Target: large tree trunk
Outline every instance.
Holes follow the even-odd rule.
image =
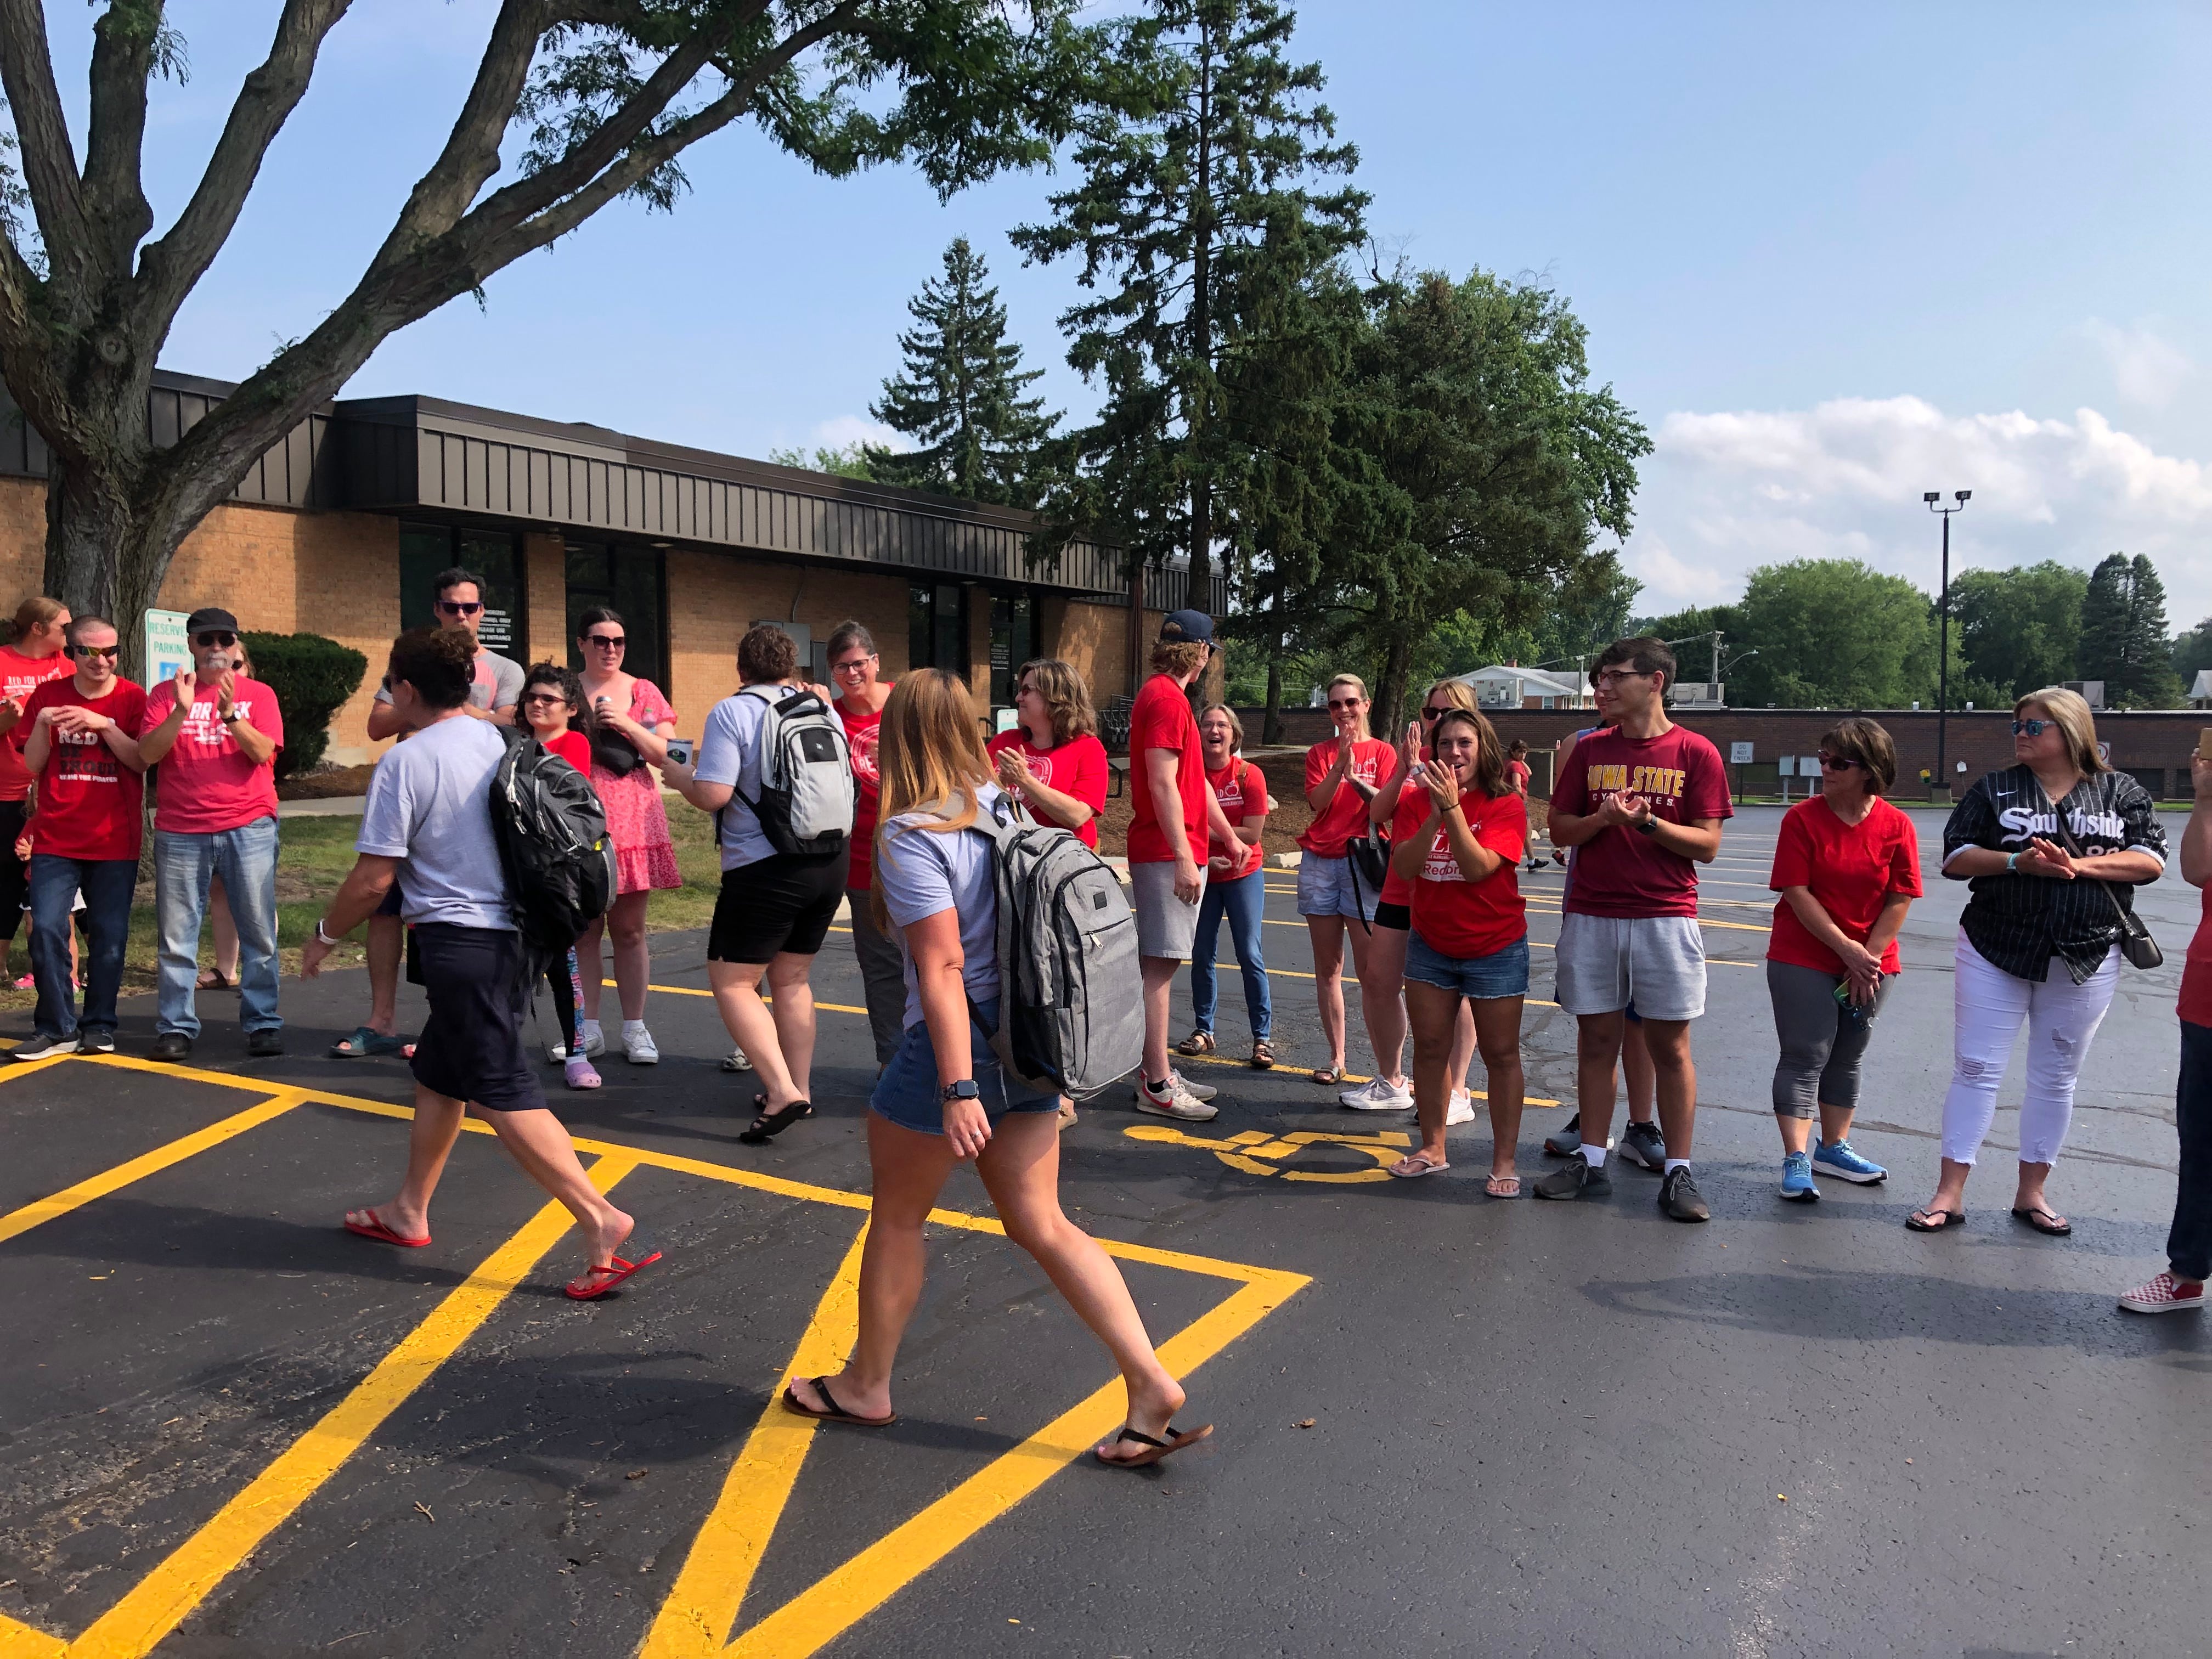
[[[1375,724],[1373,735],[1395,741],[1401,732],[1413,644],[1413,630],[1410,625],[1399,625],[1389,629],[1383,669],[1375,696],[1372,712]]]
[[[1272,648],[1268,655],[1266,700],[1262,725],[1261,741],[1265,745],[1281,744],[1284,736],[1281,712],[1282,678],[1281,674],[1282,640],[1279,633],[1271,638]]]
[[[145,673],[143,617],[156,604],[171,559],[191,526],[179,524],[161,507],[147,507],[131,482],[112,470],[53,455],[48,488],[48,526],[45,592],[68,605],[74,616],[103,616],[115,626],[123,651],[118,672],[143,684]]]

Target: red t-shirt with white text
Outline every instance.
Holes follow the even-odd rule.
[[[848,888],[866,890],[872,884],[872,842],[879,816],[880,776],[878,757],[882,709],[859,714],[849,713],[840,698],[832,706],[847,734],[851,769],[856,789],[854,825],[849,842]]]
[[[1501,866],[1479,883],[1468,880],[1451,850],[1449,830],[1439,821],[1413,884],[1410,903],[1413,928],[1431,948],[1450,958],[1465,960],[1493,955],[1527,934],[1525,902],[1517,888],[1517,867],[1526,846],[1528,823],[1526,798],[1510,788],[1494,799],[1474,790],[1462,795],[1461,810],[1477,843],[1501,858]],[[1434,804],[1426,789],[1408,789],[1394,824],[1399,836],[1417,838]]]
[[[1678,823],[1733,817],[1727,778],[1717,750],[1708,739],[1678,725],[1658,736],[1636,740],[1613,728],[1593,732],[1577,741],[1551,798],[1552,811],[1589,816],[1604,794],[1627,790],[1647,799],[1659,820]],[[1698,866],[1631,827],[1615,824],[1577,848],[1563,909],[1568,914],[1629,918],[1697,915]]]
[[[50,730],[51,750],[44,770],[37,775],[38,804],[32,820],[33,853],[94,860],[137,860],[143,843],[143,775],[121,763],[100,732],[69,733]],[[26,706],[24,720],[9,736],[20,752],[44,708],[79,706],[107,716],[127,735],[140,732],[147,699],[142,687],[118,677],[103,696],[90,700],[78,693],[73,675],[41,684]]]
[[[1131,864],[1168,862],[1175,856],[1160,826],[1159,811],[1180,809],[1188,850],[1199,861],[1206,840],[1206,787],[1200,735],[1183,688],[1171,675],[1155,674],[1139,691],[1132,710],[1129,787],[1133,814],[1127,838],[1127,857]],[[1155,748],[1178,751],[1176,778],[1179,799],[1159,804],[1153,799],[1148,756]]]
[[[40,686],[51,679],[72,673],[75,665],[65,652],[58,650],[46,657],[25,657],[10,648],[0,647],[0,697],[21,707]],[[0,802],[24,800],[30,790],[33,779],[22,762],[20,745],[0,742]]]
[[[246,757],[232,732],[217,718],[217,691],[214,684],[200,684],[170,752],[159,762],[155,828],[172,834],[209,834],[238,829],[277,813],[273,760],[257,764]],[[264,684],[241,676],[234,678],[233,704],[236,713],[282,748],[284,741],[281,713],[274,690]],[[176,702],[174,679],[161,682],[146,696],[143,719],[134,735],[143,737],[165,720]]]
[[[1857,825],[1846,824],[1820,796],[1793,805],[1780,824],[1769,885],[1776,890],[1803,885],[1846,936],[1863,945],[1890,895],[1919,896],[1922,890],[1916,830],[1908,816],[1887,800],[1876,796],[1866,817]],[[1768,958],[1838,975],[1844,972],[1840,960],[1805,927],[1786,898],[1776,903]],[[1893,939],[1881,960],[1883,972],[1900,972],[1899,948]]]
[[[1080,734],[1052,749],[1041,750],[1029,741],[1026,732],[1018,727],[993,737],[985,747],[994,765],[1000,754],[1017,748],[1025,758],[1030,772],[1045,787],[1071,796],[1091,810],[1091,816],[1073,831],[1085,844],[1095,849],[1098,842],[1098,814],[1104,807],[1111,771],[1104,745],[1094,734]]]
[[[1352,762],[1327,806],[1297,839],[1299,848],[1321,858],[1343,858],[1348,840],[1368,834],[1368,797],[1353,787],[1355,781],[1374,789],[1388,778],[1395,765],[1395,747],[1387,740],[1370,738],[1355,742]],[[1310,746],[1306,756],[1305,786],[1309,795],[1322,783],[1336,764],[1340,742],[1334,738]]]
[[[1265,813],[1269,805],[1266,784],[1259,768],[1238,756],[1232,756],[1225,767],[1206,774],[1206,779],[1231,825],[1241,828],[1243,818]],[[1209,837],[1209,857],[1231,856],[1234,861],[1225,880],[1241,879],[1260,867],[1263,858],[1262,848],[1255,843],[1233,848],[1224,846],[1218,837]]]

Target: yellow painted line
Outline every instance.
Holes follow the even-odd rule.
[[[1243,1069],[1249,1069],[1246,1062],[1219,1054],[1178,1055],[1175,1057],[1177,1066],[1192,1062],[1235,1066]],[[1524,1106],[1556,1107],[1563,1103],[1547,1098],[1524,1097]],[[1371,1080],[1369,1075],[1347,1073],[1342,1074],[1343,1082],[1357,1085]],[[1294,1075],[1310,1073],[1311,1068],[1300,1066],[1286,1066],[1279,1062],[1275,1069]],[[1470,1090],[1472,1098],[1486,1101],[1488,1097],[1486,1091]]]
[[[59,1659],[68,1652],[68,1644],[61,1638],[0,1613],[0,1659]]]
[[[787,1504],[819,1424],[785,1409],[780,1394],[785,1376],[831,1375],[841,1370],[858,1336],[858,1277],[867,1233],[864,1224],[825,1291],[787,1364],[770,1388],[768,1402],[731,1468],[639,1653],[639,1659],[708,1659],[721,1651]]]
[[[0,1243],[18,1237],[52,1219],[181,1162],[271,1120],[301,1103],[304,1097],[299,1090],[285,1090],[241,1112],[0,1217]],[[252,1087],[233,1079],[230,1087]]]
[[[1115,1378],[742,1634],[723,1652],[732,1659],[808,1659],[870,1613],[1115,1431],[1124,1421],[1125,1389]],[[1253,1327],[1310,1281],[1304,1274],[1243,1268],[1244,1287],[1159,1346],[1161,1362],[1179,1376],[1187,1376]],[[1109,1246],[1118,1255],[1136,1252]]]
[[[455,1288],[347,1395],[67,1648],[72,1659],[142,1659],[330,1478],[439,1367],[454,1356],[573,1224],[565,1207],[550,1202]],[[637,1165],[632,1158],[602,1158],[590,1171],[593,1183],[605,1192]]]

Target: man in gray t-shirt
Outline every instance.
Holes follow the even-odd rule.
[[[371,918],[396,884],[404,920],[413,927],[428,1012],[410,1061],[416,1089],[406,1175],[392,1201],[346,1214],[348,1231],[380,1243],[412,1247],[429,1244],[428,1204],[467,1111],[477,1110],[524,1170],[574,1216],[590,1257],[586,1273],[566,1287],[572,1299],[594,1299],[660,1256],[631,1241],[635,1222],[607,1200],[584,1173],[566,1130],[550,1112],[522,1042],[532,977],[490,819],[490,790],[507,744],[497,732],[466,714],[474,643],[459,631],[421,629],[394,641],[386,680],[396,718],[410,738],[384,757],[373,780],[357,842],[357,860],[303,950],[302,975],[313,978],[341,936]]]

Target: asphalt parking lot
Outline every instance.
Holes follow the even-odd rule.
[[[1877,1030],[1856,1145],[1894,1171],[1886,1188],[1827,1187],[1817,1207],[1779,1204],[1763,957],[1772,809],[1735,819],[1704,890],[1712,1002],[1698,1028],[1699,1175],[1715,1222],[1683,1228],[1658,1216],[1656,1178],[1623,1169],[1610,1201],[1573,1206],[1486,1200],[1487,1122],[1454,1131],[1454,1169],[1414,1183],[1382,1177],[1411,1125],[1341,1110],[1296,1066],[1322,1058],[1289,877],[1269,874],[1279,1070],[1243,1070],[1240,989],[1224,976],[1218,1121],[1182,1129],[1101,1100],[1065,1138],[1068,1207],[1116,1251],[1213,1441],[1143,1474],[1099,1469],[1082,1454],[1119,1419],[1111,1368],[1024,1258],[997,1236],[972,1175],[948,1188],[930,1285],[902,1355],[899,1425],[878,1436],[802,1424],[774,1407],[789,1370],[833,1369],[849,1334],[871,1061],[848,939],[834,933],[816,978],[824,1010],[815,1118],[761,1149],[737,1144],[753,1085],[726,1074],[696,934],[655,939],[657,1068],[605,1061],[606,1089],[556,1104],[668,1261],[599,1304],[568,1304],[566,1226],[483,1133],[463,1138],[421,1252],[371,1246],[337,1224],[395,1181],[410,1086],[399,1062],[320,1059],[366,1003],[358,973],[284,985],[292,1055],[249,1066],[219,994],[191,1070],[145,1064],[152,1000],[127,1003],[118,1059],[40,1062],[1,1073],[0,1656],[677,1655],[1726,1653],[2192,1654],[2210,1647],[2196,1578],[2209,1516],[2197,1431],[2212,1400],[2212,1340],[2195,1321],[2128,1319],[2112,1298],[2158,1267],[2172,1187],[2173,992],[2197,896],[2171,874],[2142,902],[2171,965],[2127,977],[2091,1060],[2068,1154],[2051,1185],[2076,1234],[2046,1241],[2008,1218],[2014,1078],[1960,1231],[1924,1238],[1900,1224],[1932,1188],[1950,1019],[1948,953],[1963,890],[1938,881],[1906,928],[1907,979]],[[1571,1022],[1534,1003],[1524,1030],[1532,1098],[1571,1093]],[[1534,941],[1556,937],[1559,878],[1528,878]],[[1565,1106],[1529,1110],[1520,1161],[1529,1176]]]

